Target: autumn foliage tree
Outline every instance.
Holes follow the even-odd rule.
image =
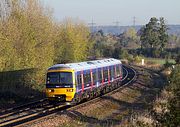
[[[52,11],[47,7],[43,6],[40,0],[2,0],[0,3],[0,10],[4,10],[0,12],[0,71],[10,71],[28,69],[36,68],[39,71],[33,75],[25,75],[25,79],[27,80],[27,84],[35,88],[41,83],[44,87],[45,74],[48,67],[52,65],[58,63],[67,62],[84,61],[87,57],[88,51],[88,43],[89,29],[84,24],[79,21],[75,22],[71,19],[66,20],[62,23],[55,22],[52,16]]]
[[[7,53],[3,51],[1,52],[5,58],[3,61],[4,61],[3,66],[1,63],[2,68],[5,68],[2,70],[12,70],[28,68],[46,68],[51,65],[52,65],[53,61],[53,44],[56,36],[54,36],[55,34],[51,17],[49,12],[44,11],[43,7],[37,2],[39,1],[30,0],[24,1],[16,0],[12,0],[10,5],[10,15],[5,18],[6,19],[1,20],[1,24],[0,28],[1,34],[1,42],[0,42],[3,47],[0,49],[4,49]],[[45,62],[44,59],[48,59]]]
[[[60,26],[60,30],[58,34],[59,34],[59,39],[55,44],[55,63],[68,62],[73,62],[82,61],[87,59],[88,51],[88,46],[91,44],[88,44],[89,40],[88,37],[90,33],[88,28],[82,23],[80,22],[76,22],[71,19],[66,19]]]

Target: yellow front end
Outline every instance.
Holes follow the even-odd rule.
[[[65,97],[65,100],[68,101],[72,101],[73,97],[74,99],[75,92],[75,88],[47,88],[46,90],[46,94],[49,99],[52,100],[59,100],[64,97]]]
[[[75,82],[75,78],[74,71],[72,70],[49,70],[48,73],[52,73],[50,72],[57,73],[55,72],[59,73],[64,72],[62,73],[66,72],[64,73],[68,72],[66,73],[71,72],[72,74],[72,78],[73,86],[70,88],[54,88],[56,87],[52,88],[54,87],[50,88],[46,88],[46,95],[49,100],[66,101],[72,101],[72,100],[74,97],[76,91]],[[52,84],[48,85],[51,86],[51,85]]]

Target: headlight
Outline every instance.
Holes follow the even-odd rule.
[[[50,89],[47,91],[51,92],[54,92],[54,89]]]
[[[67,89],[67,92],[73,92],[73,89]]]

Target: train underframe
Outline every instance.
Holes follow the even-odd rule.
[[[101,85],[100,87],[96,87],[92,89],[89,89],[85,90],[82,92],[75,93],[75,94],[71,101],[67,101],[66,94],[56,95],[53,96],[55,97],[48,97],[50,103],[54,103],[59,102],[66,103],[68,105],[74,105],[86,100],[90,100],[97,97],[109,92],[121,86],[121,81],[119,80],[112,82],[108,84]]]

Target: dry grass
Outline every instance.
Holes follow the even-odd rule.
[[[153,108],[154,111],[159,114],[163,114],[169,112],[168,106],[168,102],[171,97],[173,96],[172,93],[168,92],[165,88],[164,90],[162,90],[160,97],[157,97],[154,103]]]
[[[150,127],[159,126],[160,124],[161,123],[157,123],[159,122],[153,118],[153,116],[150,111],[145,111],[147,112],[138,113],[140,114],[135,113],[132,115],[129,123],[127,123],[127,126],[134,126],[132,127],[141,126],[146,126]],[[163,115],[168,112],[169,112],[168,106],[168,102],[171,97],[173,96],[172,93],[168,92],[165,88],[161,93],[159,97],[156,97],[155,102],[154,100],[152,111],[156,114],[158,114],[162,116]]]
[[[146,112],[144,113],[135,115],[131,117],[131,124],[127,124],[127,126],[133,126],[134,127],[141,126],[154,127],[156,124],[157,126],[157,121],[153,119],[154,118],[150,115],[148,114],[150,113]]]

